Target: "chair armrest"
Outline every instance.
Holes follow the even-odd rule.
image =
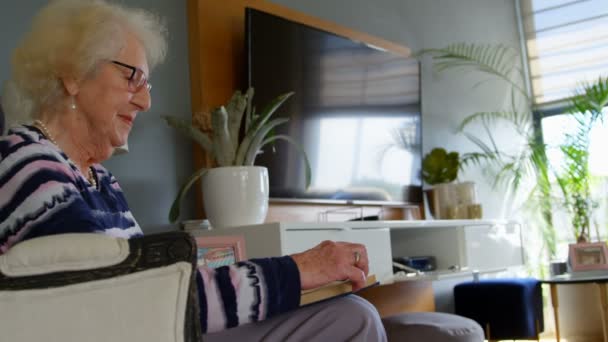
[[[129,254],[130,248],[128,240],[101,234],[81,233],[71,233],[45,236],[24,241],[15,245],[6,253],[0,256],[0,273],[10,277],[30,276],[65,271],[76,271],[100,268],[115,265],[125,260]]]
[[[106,279],[159,267],[167,266],[179,262],[188,262],[191,267],[184,331],[185,341],[201,341],[198,299],[196,283],[196,244],[192,236],[187,233],[177,231],[144,236],[128,240],[129,252],[124,260],[114,265],[91,269],[59,271],[50,273],[19,276],[14,277],[0,274],[0,291],[15,291],[33,289],[45,289],[98,280]]]

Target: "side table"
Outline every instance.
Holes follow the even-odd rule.
[[[608,298],[607,294],[608,272],[604,271],[586,271],[584,272],[577,272],[565,274],[545,279],[540,280],[542,284],[547,284],[550,286],[551,298],[554,315],[556,334],[556,338],[558,342],[560,341],[559,314],[558,315],[559,302],[557,292],[557,285],[585,284],[594,283],[597,287],[600,300],[600,305],[602,317],[603,339],[604,342],[608,342]]]

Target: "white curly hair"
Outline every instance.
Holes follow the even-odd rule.
[[[61,104],[67,98],[60,79],[66,76],[84,79],[93,74],[100,60],[113,59],[126,43],[127,33],[133,34],[143,45],[150,71],[165,59],[167,47],[167,32],[165,22],[148,11],[131,8],[101,0],[53,0],[34,17],[31,29],[25,36],[13,53],[11,79],[5,84],[1,98],[6,116],[7,126],[35,120],[42,109]]]

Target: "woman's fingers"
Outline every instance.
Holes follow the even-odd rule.
[[[355,290],[365,285],[365,277],[369,269],[369,265],[367,253],[364,245],[344,242],[324,241],[315,247],[304,252],[291,255],[299,269],[302,289],[308,289],[324,285],[332,281],[348,279],[352,281]]]
[[[344,253],[346,253],[346,260],[351,260],[348,263],[355,266],[363,271],[366,276],[369,272],[369,263],[367,251],[364,245],[360,244],[343,242],[338,242],[339,245],[344,249]]]
[[[353,291],[355,291],[364,287],[366,283],[366,277],[362,270],[359,268],[352,266],[348,268],[347,272],[347,276],[350,281],[351,281],[352,285]]]
[[[361,244],[361,248],[356,249],[355,253],[358,253],[359,256],[356,261],[354,265],[355,266],[363,271],[366,276],[369,272],[369,262],[366,248],[362,245]]]

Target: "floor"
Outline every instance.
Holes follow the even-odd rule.
[[[555,337],[550,337],[542,338],[541,336],[540,341],[541,342],[556,342],[556,341]],[[500,340],[500,342],[532,342],[537,340]],[[561,342],[569,342],[569,341],[565,339],[561,339]]]
[[[541,337],[539,341],[542,342],[557,342],[554,336],[551,336],[547,337]],[[500,340],[500,342],[528,342],[535,341],[537,340]],[[576,342],[571,340],[570,340],[563,338],[562,337],[560,342]]]

